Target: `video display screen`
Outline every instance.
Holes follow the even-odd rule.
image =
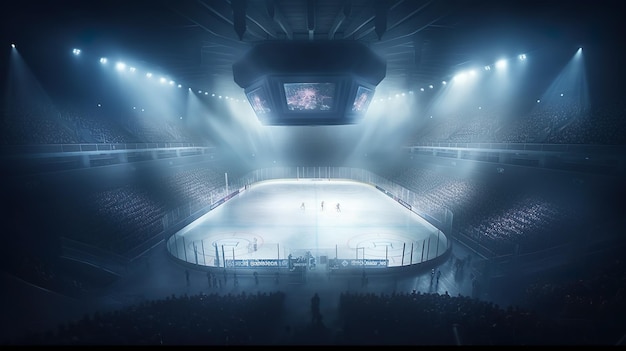
[[[372,89],[367,88],[363,86],[359,86],[356,93],[351,109],[352,112],[359,112],[363,113],[367,111],[369,105],[372,100],[374,93]]]
[[[247,97],[253,109],[257,115],[261,115],[266,114],[271,112],[270,101],[268,100],[268,96],[264,88],[260,87],[255,89],[248,93],[247,92]]]
[[[329,111],[334,109],[335,105],[335,99],[336,83],[326,82],[318,82],[314,83],[284,83],[283,85],[286,103],[288,111]]]

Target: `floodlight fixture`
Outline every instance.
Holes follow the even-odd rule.
[[[507,60],[503,59],[501,59],[497,61],[495,65],[497,69],[503,69],[507,67]]]

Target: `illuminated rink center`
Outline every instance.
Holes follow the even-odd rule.
[[[444,254],[449,245],[444,233],[388,195],[371,185],[350,180],[288,179],[266,181],[254,183],[226,202],[210,211],[169,238],[166,248],[173,256],[188,263],[206,267],[223,268],[283,268],[293,270],[297,267],[306,267],[310,270],[326,270],[349,271],[356,268],[386,268],[416,265],[436,258]]]

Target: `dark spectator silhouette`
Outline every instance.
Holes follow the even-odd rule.
[[[320,299],[318,293],[315,293],[311,299],[311,314],[312,322],[313,324],[317,324],[321,323],[320,303]]]

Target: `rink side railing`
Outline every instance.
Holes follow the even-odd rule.
[[[451,247],[451,242],[444,233],[450,233],[452,229],[453,213],[447,209],[426,209],[418,207],[418,196],[413,192],[380,176],[363,169],[346,167],[273,167],[256,170],[234,180],[228,179],[228,174],[224,174],[224,185],[215,189],[210,198],[210,203],[190,203],[166,213],[163,219],[163,231],[168,252],[174,257],[188,263],[202,266],[227,268],[266,267],[284,268],[292,270],[305,266],[309,269],[319,263],[326,263],[329,268],[338,270],[347,269],[402,267],[433,261],[447,253]],[[208,212],[221,205],[257,182],[280,179],[339,180],[351,180],[373,186],[390,197],[409,210],[423,218],[438,230],[435,240],[430,236],[424,240],[404,243],[400,253],[396,250],[392,253],[378,249],[360,247],[354,249],[354,253],[338,252],[336,248],[319,249],[315,250],[282,248],[277,244],[272,250],[271,259],[243,259],[246,253],[220,247],[208,247],[202,242],[186,242],[184,236],[177,233],[183,228]],[[374,249],[377,252],[366,252]]]

